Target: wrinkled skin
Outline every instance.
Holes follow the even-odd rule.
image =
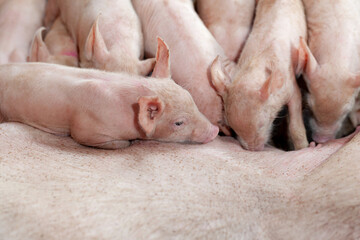
[[[209,30],[224,50],[228,58],[233,61],[237,60],[248,36],[250,32],[255,11],[255,0],[196,0],[196,8],[200,17]]]
[[[60,14],[61,18],[75,41],[79,49],[80,66],[84,68],[94,68],[116,72],[124,72],[146,76],[152,71],[155,63],[155,59],[150,59],[142,61],[144,48],[143,38],[139,19],[136,14],[133,8],[130,0],[126,0],[120,1],[114,0],[96,1],[98,0],[83,1],[61,0],[49,0],[47,5],[45,21],[46,26],[49,26],[56,18]],[[156,42],[156,35],[154,40]]]
[[[355,99],[358,95],[360,90],[360,31],[357,27],[360,21],[360,2],[355,0],[335,1],[330,2],[322,0],[318,1],[310,0],[303,0],[307,14],[307,19],[309,30],[309,47],[303,39],[301,43],[302,48],[300,54],[304,59],[304,78],[306,82],[310,93],[307,97],[308,103],[313,113],[314,117],[310,120],[310,124],[313,131],[313,139],[318,142],[322,143],[335,138],[348,114],[354,109]]]
[[[45,62],[59,64],[69,66],[78,67],[78,57],[77,48],[75,43],[70,35],[61,19],[57,18],[49,31],[46,35],[45,40],[42,39],[43,32],[46,28],[41,28],[36,32],[31,46],[30,51],[29,62]]]
[[[358,193],[360,164],[360,134],[344,146],[345,140],[335,140],[322,146],[290,152],[284,152],[268,148],[263,152],[244,151],[233,138],[219,137],[209,144],[197,145],[166,144],[148,141],[135,143],[131,147],[117,151],[105,151],[83,147],[67,138],[51,135],[21,124],[7,123],[0,125],[0,156],[1,160],[0,189],[0,239],[34,239],[189,239],[209,238],[218,239],[360,239],[360,197]]]
[[[145,54],[151,57],[155,56],[156,52],[156,37],[158,36],[164,39],[172,52],[172,60],[171,69],[172,77],[175,82],[189,91],[200,111],[214,124],[218,125],[224,132],[229,133],[224,127],[221,98],[217,94],[211,84],[209,72],[209,68],[214,58],[218,55],[225,57],[225,53],[205,26],[195,11],[192,1],[188,0],[174,0],[170,1],[164,0],[150,0],[146,1],[140,0],[133,0],[132,2],[137,13],[141,21],[145,42]],[[176,29],[177,34],[173,34]]]
[[[284,105],[288,105],[289,113],[289,134],[296,150],[308,146],[304,124],[302,118],[301,94],[295,78],[295,73],[300,73],[297,66],[296,48],[299,44],[299,36],[306,37],[306,28],[304,12],[301,1],[297,0],[286,1],[282,0],[275,1],[258,1],[256,16],[252,31],[246,43],[237,65],[234,69],[227,70],[222,62],[221,58],[215,58],[211,68],[212,82],[223,99],[225,107],[225,114],[228,125],[235,131],[242,146],[250,150],[262,150],[269,139],[273,122]]]
[[[153,78],[146,78],[134,75],[110,73],[100,71],[65,67],[58,65],[38,63],[26,64],[12,64],[0,66],[0,119],[4,122],[16,121],[24,123],[57,135],[70,135],[76,141],[84,145],[110,149],[122,148],[130,145],[128,140],[137,139],[156,139],[162,141],[208,143],[217,136],[219,129],[208,121],[198,110],[190,94],[171,80],[168,65],[168,49],[161,49],[161,44],[159,44],[159,51],[165,54],[158,54],[158,61],[153,73]]]
[[[0,33],[1,31],[0,40],[0,64],[15,62],[25,62],[28,55],[28,50],[35,31],[41,26],[45,7],[46,0],[2,0],[0,3]]]

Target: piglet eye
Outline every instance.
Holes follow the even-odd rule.
[[[181,121],[177,121],[179,122],[175,122],[176,127],[177,126],[180,126],[185,122]]]

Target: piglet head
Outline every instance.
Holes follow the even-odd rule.
[[[175,142],[188,142],[207,143],[214,139],[218,134],[219,128],[211,123],[198,109],[189,92],[178,85],[171,79],[170,72],[169,49],[163,40],[158,37],[158,46],[156,60],[157,61],[151,78],[149,78],[149,88],[157,95],[151,96],[146,96],[140,97],[138,101],[139,107],[139,124],[145,133],[148,139],[154,139],[162,141]]]
[[[139,98],[138,102],[139,106],[139,124],[145,133],[148,139],[153,139],[170,142],[187,142],[206,143],[212,141],[217,135],[219,131],[218,127],[211,124],[202,113],[199,112],[190,94],[186,90],[177,88],[176,83],[167,83],[157,84],[157,87],[169,87],[174,88],[169,91],[165,90],[161,91],[158,96],[146,96]],[[167,79],[164,81],[172,81]]]
[[[99,25],[101,14],[99,14],[97,18],[94,22],[91,28],[86,41],[84,48],[84,54],[85,58],[81,60],[81,67],[86,68],[95,68],[108,71],[115,72],[126,72],[132,74],[138,74],[136,75],[146,76],[154,69],[155,59],[152,58],[141,61],[137,59],[133,59],[125,58],[116,54],[110,52],[106,45],[105,41],[100,31]]]
[[[360,74],[351,74],[348,70],[343,69],[336,65],[326,63],[319,65],[317,61],[310,51],[304,39],[301,38],[299,51],[300,59],[303,59],[303,73],[305,81],[309,90],[309,93],[306,98],[309,106],[312,111],[313,115],[310,119],[310,126],[313,132],[313,139],[319,143],[323,143],[335,138],[337,133],[340,129],[346,116],[353,110],[356,97],[359,92],[360,82]]]
[[[254,151],[262,150],[269,139],[273,122],[279,110],[281,110],[283,103],[276,101],[269,96],[283,86],[283,79],[280,74],[275,74],[270,69],[262,72],[249,70],[243,75],[239,76],[239,74],[235,75],[233,82],[230,76],[226,71],[218,58],[216,58],[211,67],[211,72],[213,84],[218,92],[222,97],[224,102],[225,116],[227,124],[236,132],[237,138],[242,146],[246,149]],[[260,78],[267,79],[264,85],[259,89],[251,85],[246,84]],[[254,69],[259,67],[254,65]]]

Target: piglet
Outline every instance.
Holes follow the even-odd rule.
[[[45,25],[49,27],[59,14],[77,45],[79,49],[80,66],[84,68],[95,68],[103,70],[143,75],[148,75],[153,69],[155,63],[155,59],[150,59],[142,61],[144,48],[140,22],[133,8],[130,0],[124,0],[120,1],[114,0],[101,1],[95,0],[84,1],[62,0],[49,0],[47,6],[45,20]]]
[[[44,41],[42,36],[45,28],[39,28],[35,34],[30,50],[29,61],[32,62],[44,62],[60,64],[68,66],[78,67],[78,57],[76,45],[66,28],[61,19],[57,18],[49,31],[46,36]]]
[[[129,146],[129,140],[136,139],[155,139],[161,141],[207,143],[216,137],[219,129],[208,121],[198,110],[190,94],[171,80],[169,68],[169,51],[163,41],[159,39],[157,61],[152,78],[146,78],[139,76],[122,73],[112,73],[95,70],[72,68],[53,64],[35,63],[0,65],[0,121],[11,122],[9,121],[21,122],[53,134],[62,135],[69,135],[80,144],[107,149],[115,149]]]
[[[29,47],[35,31],[41,26],[45,7],[46,0],[1,0],[0,5],[0,64],[15,62],[26,62]]]
[[[255,11],[255,0],[197,0],[196,5],[199,16],[212,34],[225,51],[227,57],[231,60],[237,60],[248,36],[251,29],[253,19]]]
[[[360,2],[357,0],[333,1],[319,0],[303,0],[307,15],[307,19],[309,32],[309,44],[308,46],[305,39],[301,39],[299,55],[302,60],[304,71],[304,78],[310,93],[307,97],[308,104],[313,113],[313,118],[309,120],[313,133],[313,139],[317,142],[322,143],[335,138],[342,126],[347,115],[354,110],[355,100],[360,91],[360,31],[359,27],[360,19]]]
[[[214,58],[218,55],[225,57],[224,51],[202,22],[194,10],[194,6],[192,0],[149,0],[145,1],[141,0],[132,0],[134,7],[140,18],[143,28],[145,43],[145,54],[152,57],[156,55],[156,36],[163,38],[170,48],[172,52],[172,61],[171,70],[174,81],[189,91],[194,99],[199,109],[213,124],[217,124],[222,130],[228,133],[223,121],[222,106],[222,101],[211,84],[209,68]]]
[[[301,0],[258,0],[256,14],[253,28],[245,45],[237,65],[231,72],[225,69],[220,58],[215,59],[211,68],[212,81],[218,92],[222,96],[225,106],[225,112],[227,123],[235,131],[242,146],[250,150],[262,150],[269,139],[273,122],[277,115],[284,105],[288,105],[289,115],[289,134],[296,149],[305,148],[308,144],[302,114],[301,94],[295,78],[295,73],[299,74],[302,70],[298,70],[297,48],[300,36],[306,38],[306,25],[303,6]]]

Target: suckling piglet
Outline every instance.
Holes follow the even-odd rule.
[[[301,39],[301,50],[299,54],[302,60],[304,71],[304,78],[309,90],[307,97],[308,104],[313,114],[313,118],[310,119],[310,123],[313,133],[313,139],[317,142],[322,143],[335,138],[348,114],[354,110],[355,102],[360,90],[360,2],[355,0],[329,1],[321,0],[303,0],[306,12],[309,33],[308,46],[305,39]]]
[[[223,97],[226,118],[228,125],[235,131],[242,146],[250,150],[262,150],[269,139],[273,122],[284,105],[288,105],[289,117],[288,132],[296,150],[308,146],[302,114],[301,94],[294,75],[299,73],[297,49],[300,37],[306,38],[306,25],[303,5],[300,0],[277,0],[273,1],[259,0],[257,4],[256,16],[252,30],[244,47],[236,68],[231,71],[225,69],[220,58],[215,59],[211,68],[212,81],[218,92]]]

